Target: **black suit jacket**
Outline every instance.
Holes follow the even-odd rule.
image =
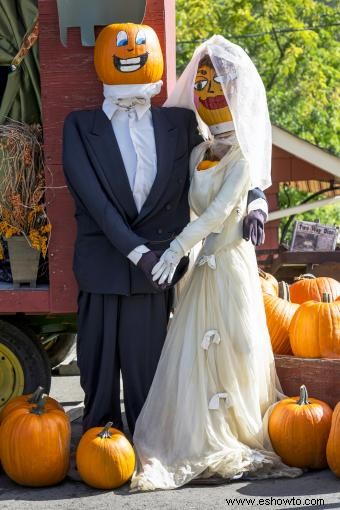
[[[139,214],[138,213],[120,152],[111,123],[102,110],[75,111],[68,115],[64,124],[63,159],[65,176],[76,205],[77,235],[74,252],[73,269],[80,289],[94,293],[105,293],[125,295],[157,292],[149,283],[140,269],[130,262],[127,256],[137,245],[145,244],[152,250],[165,250],[173,239],[189,221],[188,189],[189,185],[189,158],[192,148],[202,141],[197,132],[196,120],[193,112],[180,108],[151,108],[155,135],[157,158],[157,175],[149,195]]]

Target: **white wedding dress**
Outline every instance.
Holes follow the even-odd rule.
[[[204,171],[196,170],[210,142],[204,142],[194,149],[191,158],[191,183],[189,195],[190,205],[199,218],[190,223],[177,238],[187,251],[205,237],[205,241],[183,292],[171,323],[155,376],[147,400],[137,421],[134,437],[134,444],[137,455],[137,466],[130,487],[142,490],[169,489],[179,487],[198,477],[219,476],[230,480],[245,475],[251,478],[261,478],[285,476],[292,477],[301,475],[301,470],[286,466],[272,450],[268,436],[265,415],[272,404],[277,401],[280,388],[276,376],[274,360],[267,328],[254,246],[242,239],[242,224],[247,208],[247,196],[250,185],[249,167],[236,142],[216,166]]]

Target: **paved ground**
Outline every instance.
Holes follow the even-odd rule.
[[[82,483],[68,480],[55,487],[43,489],[33,489],[20,487],[12,482],[0,470],[0,510],[52,510],[56,509],[69,510],[102,510],[106,509],[119,510],[194,510],[259,508],[292,510],[296,508],[340,509],[340,480],[336,479],[328,470],[309,473],[298,479],[292,480],[270,480],[258,482],[241,482],[217,486],[203,487],[193,486],[174,491],[160,491],[152,493],[130,493],[128,485],[116,491],[100,491],[91,489]],[[56,377],[53,381],[51,394],[63,402],[74,403],[81,401],[82,395],[78,377]],[[80,423],[76,421],[73,425],[73,435],[75,439],[80,433]],[[229,500],[235,498],[234,504]]]

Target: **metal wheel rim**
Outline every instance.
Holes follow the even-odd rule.
[[[20,362],[16,355],[0,341],[0,409],[12,398],[23,393],[24,387],[24,373]]]

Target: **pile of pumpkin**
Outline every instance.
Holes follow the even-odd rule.
[[[57,401],[43,393],[43,389],[39,387],[33,394],[16,397],[5,406],[0,415],[0,461],[5,472],[16,483],[26,486],[41,487],[57,484],[66,477],[70,464],[70,449],[71,429],[69,419],[62,407]],[[301,386],[299,397],[285,398],[275,405],[269,418],[269,434],[274,449],[286,464],[294,467],[320,469],[329,466],[336,476],[340,477],[340,402],[333,411],[327,403],[313,398],[309,398],[305,386]],[[76,453],[77,468],[82,480],[90,486],[101,489],[113,489],[121,486],[131,478],[135,464],[135,457],[133,448],[122,432],[111,427],[110,421],[104,428],[98,427],[92,428],[85,433],[79,442]]]
[[[260,280],[262,289],[268,328],[274,354],[291,355],[307,358],[340,358],[340,283],[333,278],[325,277],[316,277],[310,274],[302,275],[293,283],[289,285],[284,282],[278,282],[274,276],[260,270]]]
[[[33,394],[20,396],[13,399],[3,408],[0,414],[0,463],[8,477],[20,485],[38,487],[53,485],[62,481],[66,476],[70,467],[70,450],[71,428],[69,419],[63,408],[56,400],[45,394],[40,386]],[[133,448],[123,433],[112,427],[112,421],[104,427],[97,427],[89,429],[81,438],[76,451],[76,463],[79,474],[83,481],[92,487],[103,489],[112,489],[121,486],[131,478],[135,464],[135,457]]]

